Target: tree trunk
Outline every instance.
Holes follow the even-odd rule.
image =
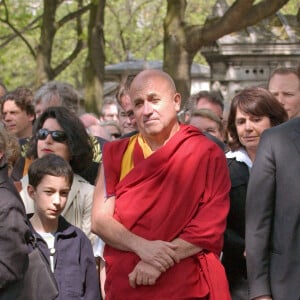
[[[90,8],[90,5],[82,6],[82,1],[77,1],[78,9],[66,15],[61,20],[56,20],[56,13],[58,6],[62,4],[62,0],[44,0],[44,8],[42,18],[40,41],[37,49],[36,60],[37,64],[36,73],[35,86],[37,87],[49,81],[54,79],[74,61],[83,48],[81,16]],[[56,66],[52,67],[52,54],[54,41],[57,31],[67,23],[72,21],[76,19],[76,24],[77,40],[72,52],[65,57],[63,56]]]
[[[37,62],[36,73],[35,86],[38,87],[44,83],[45,83],[52,79],[51,72],[52,74],[51,64],[52,48],[54,37],[56,32],[55,23],[55,19],[56,11],[58,4],[58,0],[44,0],[44,8],[42,20],[41,31],[40,42],[37,48],[37,52],[36,61]]]
[[[187,51],[186,42],[186,34],[184,28],[184,16],[186,8],[186,0],[168,0],[167,13],[164,22],[164,62],[163,69],[174,79],[178,92],[180,92],[182,96],[182,108],[190,92],[190,86],[191,66],[193,57],[194,56]]]
[[[85,110],[88,112],[93,112],[99,115],[102,105],[103,101],[104,65],[105,60],[104,47],[104,34],[103,30],[104,24],[104,16],[105,0],[98,0],[96,1],[92,1],[90,12],[89,22],[88,29],[88,53],[85,64],[84,73],[85,95]]]
[[[288,0],[263,0],[257,3],[252,0],[236,0],[233,5],[229,6],[225,14],[211,23],[207,23],[203,26],[197,25],[189,25],[185,20],[184,16],[186,8],[186,0],[168,0],[167,13],[164,22],[164,70],[172,76],[175,82],[178,91],[182,96],[182,108],[190,94],[191,70],[191,66],[195,55],[203,46],[208,45],[225,35],[243,29],[248,26],[252,26],[267,17],[272,15],[288,2]]]

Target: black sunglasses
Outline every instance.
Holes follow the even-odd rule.
[[[39,129],[36,135],[38,140],[45,140],[49,134],[50,134],[53,140],[61,143],[67,140],[67,136],[65,132],[57,130],[53,131],[47,130],[49,129],[42,128],[40,129]]]

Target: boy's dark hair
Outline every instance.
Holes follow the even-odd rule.
[[[49,154],[44,156],[33,161],[30,166],[28,172],[29,184],[35,188],[38,186],[45,176],[45,175],[49,175],[57,177],[64,177],[68,181],[70,188],[73,181],[73,172],[70,164],[61,157],[57,155],[53,154]]]

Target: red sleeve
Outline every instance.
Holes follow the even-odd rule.
[[[205,249],[213,252],[218,255],[220,254],[223,244],[223,236],[226,226],[226,220],[229,209],[229,201],[230,179],[225,156],[221,150],[215,148],[210,157],[206,172],[206,187],[197,212],[192,220],[184,229],[180,235],[179,238]],[[203,180],[203,179],[199,173],[199,180]],[[201,172],[201,174],[205,174],[205,172]]]
[[[105,180],[106,192],[106,196],[111,196],[115,195],[115,188],[120,180],[121,166],[123,155],[127,147],[130,138],[125,138],[117,141],[109,142],[104,144],[103,153],[103,163]]]

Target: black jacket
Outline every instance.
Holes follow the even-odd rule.
[[[97,273],[95,260],[90,242],[86,235],[78,228],[70,224],[60,215],[58,228],[56,234],[55,233],[54,276],[58,284],[59,294],[56,300],[74,300],[78,299],[93,300],[100,300],[99,282]],[[50,264],[50,251],[47,244],[39,234],[38,234],[30,224],[31,229],[35,234],[39,248],[48,262]]]
[[[28,236],[29,228],[27,224],[27,220],[23,203],[14,185],[8,176],[6,165],[0,168],[0,299],[3,299],[3,293],[7,294],[8,290],[14,291],[15,287],[14,286],[24,275],[28,266],[28,247],[26,241],[26,236]]]
[[[246,261],[244,256],[245,246],[245,209],[247,188],[249,177],[249,171],[247,166],[245,163],[239,162],[233,158],[227,158],[228,167],[229,167],[231,181],[230,200],[230,209],[227,220],[227,226],[224,237],[224,242],[222,262],[225,268],[229,282],[235,278],[246,277]]]

